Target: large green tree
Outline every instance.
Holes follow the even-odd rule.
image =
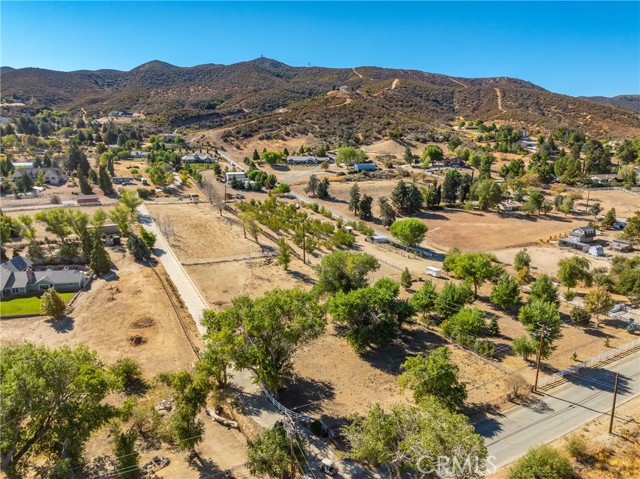
[[[558,261],[558,278],[561,284],[565,286],[569,289],[575,288],[580,281],[586,286],[590,286],[593,278],[589,271],[590,263],[586,258],[578,256],[572,256],[574,257],[563,258]]]
[[[538,340],[541,334],[543,334],[542,358],[548,358],[554,349],[553,344],[556,340],[562,337],[561,327],[562,323],[560,318],[560,314],[555,303],[546,302],[539,299],[534,299],[520,309],[518,316],[519,321],[523,324],[533,339]]]
[[[275,394],[291,376],[293,371],[293,354],[302,346],[322,334],[326,324],[324,309],[318,302],[314,294],[298,289],[284,290],[276,288],[255,299],[243,295],[232,300],[232,306],[217,314],[208,313],[202,321],[209,333],[217,338],[232,341],[231,357],[237,369],[250,368],[255,374],[255,381],[263,384]]]
[[[248,441],[247,445],[248,449],[247,453],[248,457],[247,468],[254,477],[267,477],[273,479],[290,479],[292,471],[291,466],[293,462],[295,474],[298,469],[297,464],[301,458],[297,457],[301,454],[300,448],[301,441],[296,437],[294,447],[294,458],[291,454],[290,440],[284,428],[281,423],[277,423],[272,428],[263,430],[252,440]]]
[[[497,206],[500,202],[502,198],[502,190],[500,186],[491,179],[482,179],[473,183],[471,187],[471,198],[478,201],[478,206],[481,210],[486,211]]]
[[[422,313],[424,319],[430,312],[434,311],[437,296],[437,292],[432,281],[426,281],[419,290],[414,293],[410,300],[411,304],[416,311]]]
[[[28,343],[3,346],[0,350],[0,416],[0,451],[2,458],[2,469],[12,477],[25,477],[27,466],[43,461],[61,474],[78,465],[81,460],[85,444],[93,432],[103,426],[115,413],[115,409],[105,402],[107,395],[112,391],[114,384],[110,376],[94,353],[83,347],[53,349]]]
[[[495,258],[492,254],[480,252],[468,252],[466,253],[457,253],[447,255],[444,262],[445,269],[452,272],[455,277],[471,283],[474,287],[474,297],[477,297],[478,288],[487,281],[495,278],[499,276],[503,273],[503,269],[495,262]]]
[[[336,164],[339,165],[351,165],[365,161],[367,157],[364,151],[360,150],[360,149],[348,146],[344,146],[337,149]]]
[[[428,397],[418,406],[396,405],[386,412],[378,403],[369,407],[364,417],[353,417],[350,425],[345,428],[344,432],[350,447],[347,455],[350,459],[374,465],[387,467],[392,478],[397,479],[406,471],[411,471],[418,475],[431,471],[444,474],[448,473],[447,468],[437,469],[445,462],[443,458],[448,458],[448,464],[463,464],[470,461],[471,465],[463,470],[453,470],[453,475],[445,476],[454,479],[477,477],[473,470],[476,463],[480,468],[478,474],[482,474],[482,470],[487,454],[483,439],[474,430],[464,415],[454,413],[438,401]]]
[[[406,246],[413,247],[417,246],[423,241],[428,229],[426,225],[420,220],[412,218],[397,220],[391,225],[390,230],[391,234]]]
[[[520,287],[514,278],[505,273],[500,278],[491,291],[490,302],[504,309],[510,306],[517,306],[520,302]]]
[[[63,317],[66,311],[66,304],[64,300],[55,289],[51,288],[44,293],[40,300],[40,315],[47,316],[57,319]]]
[[[458,381],[458,367],[451,361],[449,348],[442,346],[431,351],[428,355],[409,357],[401,366],[402,372],[398,379],[400,385],[403,389],[408,388],[412,390],[415,402],[419,403],[429,396],[435,397],[444,405],[453,410],[460,408],[463,404],[467,397],[466,386]]]
[[[366,253],[356,253],[344,251],[339,251],[325,256],[321,261],[317,268],[318,280],[314,288],[319,294],[333,294],[339,291],[346,292],[366,286],[368,283],[367,278],[368,274],[379,269],[380,265],[376,258]]]

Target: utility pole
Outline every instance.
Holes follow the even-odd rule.
[[[588,193],[586,202],[585,211],[588,211],[590,195],[590,189],[587,189],[587,193]]]
[[[618,372],[617,371],[615,379],[614,392],[613,401],[610,420],[609,429],[609,434],[611,434],[612,433],[616,403],[618,389],[619,377],[620,373]]]
[[[540,338],[536,364],[536,372],[535,381],[533,389],[534,392],[537,392],[537,388],[540,368],[542,350],[543,346],[543,339],[545,335],[545,326],[539,323],[537,324],[541,327],[540,334]]]

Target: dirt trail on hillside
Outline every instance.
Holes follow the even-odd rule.
[[[502,106],[502,94],[500,89],[496,87],[495,86],[495,90],[497,95],[498,109],[502,112],[506,112],[506,111]]]
[[[465,88],[469,88],[469,86],[461,82],[450,77],[446,77],[450,80],[464,87]]]

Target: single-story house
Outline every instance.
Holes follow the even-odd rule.
[[[620,178],[615,174],[597,174],[589,177],[589,178],[593,183],[604,184],[608,184],[612,182],[620,181]]]
[[[290,165],[316,165],[320,164],[325,161],[330,162],[329,157],[304,156],[288,156],[286,162]]]
[[[611,248],[616,251],[625,252],[630,251],[633,249],[631,244],[629,242],[619,239],[614,239],[611,243]]]
[[[149,157],[149,152],[137,151],[131,151],[131,158],[145,158]]]
[[[84,271],[77,269],[56,269],[48,268],[44,270],[36,270],[32,268],[33,263],[23,256],[18,256],[0,265],[0,299],[38,294],[52,288],[60,292],[67,292],[78,291],[84,286],[85,276]]]
[[[375,171],[377,167],[375,163],[356,163],[354,166],[354,170],[357,172],[364,171]]]
[[[68,178],[60,168],[54,167],[50,167],[48,168],[20,168],[15,170],[12,176],[13,181],[16,181],[24,175],[28,175],[33,181],[37,180],[39,174],[42,173],[45,183],[54,185],[58,185],[66,183]]]
[[[214,163],[217,161],[207,154],[203,153],[193,153],[185,155],[181,158],[184,163]]]
[[[589,243],[594,241],[596,236],[596,231],[593,227],[587,226],[575,228],[571,231],[569,235],[569,239],[582,243]]]
[[[571,237],[559,239],[558,247],[565,247],[575,249],[584,252],[588,252],[591,246],[590,244],[581,242]]]
[[[225,180],[228,182],[232,180],[234,178],[239,181],[243,182],[247,179],[246,176],[245,172],[226,172],[225,175]]]
[[[520,211],[522,207],[522,203],[514,200],[508,199],[509,200],[504,200],[499,203],[498,208],[503,211],[506,212],[511,212]]]
[[[76,197],[76,201],[79,207],[80,206],[94,206],[101,205],[101,203],[99,199],[96,195],[79,195]]]

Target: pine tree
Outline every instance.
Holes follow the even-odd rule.
[[[456,202],[458,194],[458,191],[462,182],[462,176],[457,170],[451,169],[447,171],[442,187],[442,200],[450,206]]]
[[[143,261],[151,256],[151,252],[149,248],[143,240],[138,236],[134,234],[130,234],[127,243],[127,247],[130,253],[136,261]]]
[[[408,189],[406,183],[402,180],[400,180],[394,189],[391,194],[391,201],[394,207],[402,214],[406,214],[408,201]]]
[[[279,253],[278,258],[278,262],[286,272],[288,269],[291,259],[291,252],[290,254],[291,249],[284,238],[280,237],[278,241]]]
[[[380,214],[383,226],[388,228],[393,224],[396,219],[396,215],[393,208],[386,198],[382,197],[379,200]]]
[[[86,176],[83,173],[80,167],[78,167],[77,172],[80,189],[82,194],[85,195],[91,194],[93,192],[92,188],[87,180]]]
[[[372,208],[373,198],[367,194],[363,195],[358,204],[358,216],[363,220],[367,221],[371,219],[373,215],[372,214]]]
[[[318,184],[316,191],[316,196],[319,198],[325,198],[329,196],[329,188],[330,184],[329,179],[325,177]]]
[[[350,197],[348,205],[348,209],[353,212],[357,214],[360,200],[360,192],[358,184],[354,183],[350,190]]]
[[[111,270],[111,261],[107,252],[104,246],[102,238],[100,234],[96,234],[93,243],[93,249],[90,255],[90,266],[94,273],[99,275],[109,273]]]
[[[319,180],[318,180],[316,175],[312,174],[309,178],[307,185],[304,190],[304,192],[314,197],[318,196],[318,192]]]
[[[413,281],[412,276],[408,268],[405,268],[402,273],[401,276],[401,282],[400,280],[401,285],[405,290],[409,290],[411,286]]]
[[[260,156],[257,150],[258,149],[254,149],[254,151],[252,157],[252,158],[254,162],[258,162],[260,160]]]
[[[115,176],[114,164],[113,157],[111,156],[109,156],[107,163],[107,167],[108,171],[111,176],[111,177]]]
[[[109,176],[107,170],[104,165],[99,166],[98,182],[101,189],[105,195],[109,195],[114,193],[113,185]]]
[[[423,205],[423,199],[422,195],[420,191],[415,184],[411,184],[408,188],[407,205],[407,214],[413,214],[419,212]]]

